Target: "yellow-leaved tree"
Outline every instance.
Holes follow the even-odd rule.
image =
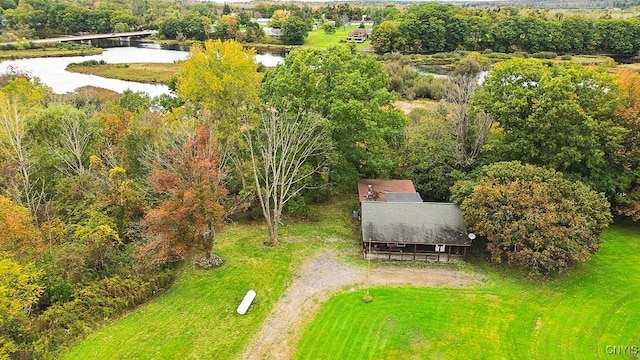
[[[44,249],[39,232],[36,228],[28,209],[17,205],[4,196],[0,196],[0,360],[7,359],[20,347],[16,338],[23,332],[28,320],[28,315],[33,305],[35,305],[43,291],[43,287],[40,283],[41,272],[30,262]]]
[[[245,123],[245,118],[258,119],[255,114],[259,104],[258,92],[260,80],[253,50],[245,50],[240,43],[233,41],[208,40],[202,45],[193,45],[189,58],[182,64],[180,72],[177,77],[176,88],[177,94],[185,103],[186,113],[208,123],[220,147],[219,152],[222,165],[233,164],[225,169],[227,174],[233,172],[237,177],[243,188],[246,184],[241,155],[240,127]]]
[[[10,359],[12,353],[20,349],[14,338],[13,334],[21,332],[17,329],[23,329],[28,314],[31,308],[38,300],[43,291],[43,287],[39,282],[42,272],[38,270],[31,264],[23,265],[13,260],[8,258],[8,254],[0,252],[0,360]]]
[[[31,81],[28,77],[17,75],[0,88],[0,164],[5,170],[0,174],[7,185],[3,192],[9,195],[13,200],[29,209],[35,217],[43,202],[42,179],[37,179],[33,172],[32,146],[34,141],[29,137],[27,121],[29,115],[32,111],[45,103],[49,90],[39,85],[38,81]]]

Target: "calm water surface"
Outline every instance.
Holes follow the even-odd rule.
[[[104,61],[111,64],[134,63],[148,62],[153,63],[171,63],[186,59],[190,53],[186,51],[162,49],[158,44],[139,44],[135,46],[105,48],[101,55],[67,57],[55,58],[38,58],[11,60],[0,62],[0,73],[8,72],[6,70],[13,69],[27,73],[34,77],[38,77],[42,82],[52,88],[55,93],[62,94],[74,91],[78,88],[85,86],[93,86],[108,89],[121,93],[127,89],[146,92],[151,96],[171,93],[166,85],[147,84],[106,78],[96,76],[69,72],[65,70],[68,64],[91,60]],[[256,62],[260,62],[267,66],[274,66],[283,61],[283,56],[271,54],[256,54]]]

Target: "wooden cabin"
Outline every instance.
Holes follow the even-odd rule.
[[[363,253],[366,258],[374,260],[403,260],[437,262],[445,262],[453,260],[464,260],[465,256],[474,236],[467,233],[460,208],[455,203],[424,202],[415,191],[410,180],[361,180],[358,185],[360,201],[359,214],[361,226]]]
[[[366,30],[363,28],[359,28],[357,29],[352,31],[348,33],[347,40],[348,41],[350,41],[358,43],[362,43],[368,38],[368,34]]]

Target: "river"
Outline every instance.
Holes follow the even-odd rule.
[[[97,76],[70,72],[65,70],[69,63],[78,63],[90,60],[104,61],[111,64],[134,63],[171,63],[187,59],[189,51],[164,49],[159,44],[139,43],[133,43],[129,46],[123,46],[103,48],[103,53],[99,55],[50,58],[34,58],[0,61],[0,73],[4,73],[11,69],[27,73],[31,76],[39,78],[41,82],[52,88],[56,94],[62,94],[73,92],[77,89],[84,86],[93,86],[108,89],[121,93],[127,89],[145,92],[153,97],[170,93],[169,88],[165,85],[149,84],[105,78]],[[283,56],[276,54],[265,53],[256,55],[256,62],[262,63],[268,67],[274,66],[283,61]]]

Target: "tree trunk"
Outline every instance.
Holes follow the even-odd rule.
[[[280,218],[280,212],[282,212],[275,209],[274,208],[272,217],[272,221],[269,227],[269,231],[270,239],[273,245],[278,245],[278,230]]]
[[[278,245],[278,227],[277,223],[271,226],[269,230],[270,238],[271,241],[273,245]]]

